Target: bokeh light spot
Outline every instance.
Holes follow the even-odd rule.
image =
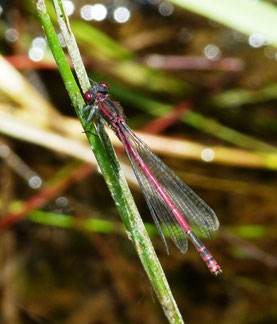
[[[213,44],[211,44],[207,45],[204,49],[204,54],[207,58],[211,60],[215,60],[219,59],[221,55],[221,51],[220,50],[217,46]]]
[[[258,48],[263,46],[266,42],[264,36],[260,33],[254,33],[250,35],[248,41],[249,45],[255,48]]]
[[[42,48],[36,47],[32,47],[29,51],[28,56],[29,54],[29,58],[33,61],[37,62],[43,59],[44,54],[44,50],[40,49]]]
[[[29,186],[34,189],[37,189],[41,187],[42,183],[42,181],[40,177],[38,176],[32,176],[29,180]]]
[[[204,162],[209,162],[213,161],[213,160],[215,156],[215,154],[213,150],[209,148],[204,149],[201,153],[201,156],[202,160],[206,161]]]
[[[130,16],[131,14],[129,9],[125,7],[119,7],[114,10],[113,16],[116,22],[117,21],[119,23],[123,23],[127,22],[130,18]]]
[[[168,16],[172,14],[174,10],[174,5],[173,7],[172,3],[165,1],[164,1],[159,4],[159,13],[164,16]]]
[[[75,10],[75,5],[72,1],[68,0],[63,0],[63,4],[64,8],[65,11],[67,16],[69,16],[73,14]]]
[[[17,30],[13,28],[11,28],[7,30],[6,33],[6,39],[10,42],[16,42],[18,40],[19,34]]]

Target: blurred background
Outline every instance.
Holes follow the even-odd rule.
[[[277,18],[276,1],[234,1],[218,2],[218,15],[227,11],[227,17],[237,18],[232,28],[219,23],[223,19],[210,19],[208,11],[189,11],[188,1],[178,1],[146,0],[68,1],[64,4],[83,59],[92,80],[110,83],[112,97],[122,104],[130,127],[191,187],[214,209],[222,226],[213,240],[203,240],[223,269],[223,275],[216,278],[211,275],[191,244],[187,255],[182,255],[168,239],[170,255],[166,254],[163,244],[155,228],[141,192],[134,180],[130,166],[120,144],[111,136],[142,217],[146,224],[177,303],[186,323],[237,323],[277,323],[276,245],[277,125],[277,50],[264,32],[242,30],[243,23],[249,22],[254,31],[257,20],[269,25],[277,23],[257,6],[268,4]],[[116,208],[96,164],[59,74],[31,0],[0,0],[0,229],[0,322],[4,324],[30,323],[168,323],[121,222]],[[64,45],[51,2],[46,2],[62,46]],[[246,2],[261,14],[254,19],[249,10],[238,16]]]

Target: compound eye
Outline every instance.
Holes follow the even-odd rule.
[[[104,82],[100,83],[99,84],[104,87],[106,92],[108,92],[110,88],[108,84]]]
[[[93,101],[93,97],[90,91],[87,91],[85,94],[85,98],[86,102],[92,102]]]

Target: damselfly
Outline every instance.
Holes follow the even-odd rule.
[[[164,235],[160,226],[160,222],[164,227],[177,247],[185,254],[188,248],[187,237],[191,240],[194,245],[211,272],[215,275],[222,273],[221,268],[207,249],[194,232],[190,226],[197,229],[200,233],[206,237],[211,238],[220,225],[217,217],[211,208],[162,162],[158,156],[152,152],[148,146],[137,137],[127,125],[125,121],[122,109],[118,103],[110,99],[109,94],[109,86],[105,83],[100,83],[92,86],[85,94],[87,105],[82,111],[90,111],[86,123],[90,122],[96,110],[99,118],[103,118],[115,133],[124,146],[133,168],[135,174],[155,223],[167,249],[167,247]],[[98,119],[98,132],[100,123]]]

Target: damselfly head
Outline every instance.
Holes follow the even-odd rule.
[[[90,88],[85,94],[85,99],[87,103],[91,103],[91,102],[95,101],[96,98],[99,93],[103,95],[105,95],[109,92],[109,88],[110,88],[108,84],[103,82],[101,83],[97,83],[91,87]]]

